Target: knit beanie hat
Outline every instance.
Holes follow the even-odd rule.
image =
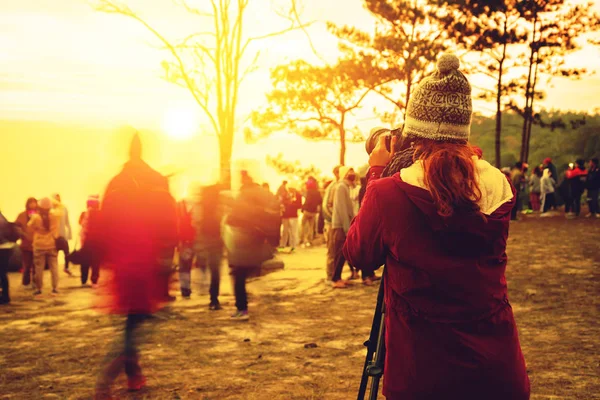
[[[455,55],[447,54],[441,56],[437,63],[437,69],[435,73],[423,79],[411,97],[408,104],[403,135],[435,140],[439,141],[454,140],[469,140],[472,110],[471,87],[466,77],[459,71],[460,61]]]

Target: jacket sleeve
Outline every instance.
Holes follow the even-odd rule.
[[[344,255],[350,264],[359,269],[376,269],[385,263],[386,255],[386,248],[384,242],[382,214],[378,200],[378,194],[375,185],[368,185],[359,213],[353,221],[347,235],[346,241],[343,250]]]
[[[349,229],[351,221],[354,215],[354,211],[349,189],[345,184],[341,184],[336,187],[334,197],[334,204],[333,206],[334,212],[341,220],[340,222],[345,233],[347,233]]]

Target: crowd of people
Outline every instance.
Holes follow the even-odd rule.
[[[553,215],[552,211],[556,210],[560,203],[564,203],[566,218],[571,219],[578,218],[581,213],[581,207],[583,203],[587,203],[589,212],[585,217],[592,218],[600,218],[599,198],[600,186],[600,166],[598,158],[593,158],[586,164],[585,160],[579,159],[569,165],[563,176],[559,177],[556,167],[553,163],[551,158],[546,158],[541,165],[536,165],[529,174],[529,164],[518,162],[511,168],[506,168],[502,171],[510,178],[517,193],[517,205],[512,212],[511,220],[518,220],[519,211],[525,214],[532,213],[540,213],[543,218]]]
[[[170,193],[168,180],[143,161],[140,137],[135,135],[131,143],[130,158],[120,173],[111,180],[103,196],[89,195],[86,209],[79,218],[79,244],[75,250],[69,251],[68,242],[73,236],[68,213],[59,196],[28,199],[24,210],[13,223],[0,213],[0,281],[2,289],[1,303],[10,303],[7,269],[14,244],[19,241],[22,266],[22,285],[33,288],[33,295],[39,298],[45,294],[44,271],[48,267],[52,278],[51,295],[59,295],[58,251],[65,253],[64,272],[72,276],[70,265],[81,265],[81,284],[86,286],[91,268],[91,288],[99,288],[94,305],[99,310],[125,316],[125,336],[119,353],[112,355],[97,383],[96,399],[109,399],[112,384],[123,368],[128,378],[128,389],[138,390],[146,384],[140,367],[136,340],[138,327],[165,304],[176,299],[169,293],[175,262],[179,267],[180,290],[183,298],[191,296],[191,268],[194,263],[211,274],[209,310],[220,310],[219,295],[221,262],[226,257],[233,278],[236,310],[231,316],[233,320],[245,321],[249,319],[246,281],[267,261],[272,259],[280,242],[281,210],[277,197],[255,182],[247,171],[241,171],[241,189],[234,197],[217,184],[200,188],[189,198],[177,202]]]

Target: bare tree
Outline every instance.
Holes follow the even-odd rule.
[[[199,107],[207,117],[218,139],[220,159],[221,179],[224,184],[229,185],[231,178],[231,169],[230,165],[236,129],[236,113],[238,104],[240,87],[245,77],[257,68],[259,52],[255,52],[250,63],[245,62],[249,47],[253,42],[281,35],[293,30],[302,29],[306,33],[305,29],[310,23],[304,24],[300,22],[296,0],[289,0],[289,6],[285,11],[279,10],[278,15],[289,20],[290,24],[286,29],[248,38],[244,37],[244,23],[249,0],[212,0],[204,2],[210,4],[209,11],[193,7],[184,0],[178,2],[188,13],[201,20],[200,26],[211,26],[207,30],[191,33],[182,40],[175,41],[168,38],[156,29],[146,20],[126,5],[112,0],[98,0],[93,3],[96,10],[111,14],[117,14],[133,19],[145,27],[161,43],[161,47],[170,54],[170,58],[162,63],[167,80],[188,90]]]

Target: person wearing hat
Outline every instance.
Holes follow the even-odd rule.
[[[31,197],[26,200],[26,208],[18,215],[15,223],[19,229],[21,237],[20,250],[21,248],[22,276],[22,282],[23,286],[28,286],[33,279],[35,272],[33,261],[33,234],[30,228],[28,228],[28,224],[31,218],[37,211],[38,207],[38,203],[36,198]]]
[[[516,200],[514,187],[504,174],[484,160],[480,160],[468,143],[472,116],[471,86],[459,69],[460,63],[456,56],[446,54],[439,59],[436,72],[422,80],[408,104],[402,140],[404,148],[412,148],[414,163],[390,177],[379,178],[391,158],[382,138],[370,157],[369,184],[360,210],[349,229],[343,253],[356,268],[365,269],[385,264],[385,336],[386,354],[383,393],[388,400],[431,400],[435,399],[488,400],[529,400],[530,385],[508,294],[505,273],[507,262],[506,250],[511,212]]]
[[[549,157],[544,159],[543,164],[543,166],[546,170],[546,168],[550,170],[551,178],[553,178],[555,182],[558,182],[558,175],[556,166],[553,163],[552,159]]]
[[[34,281],[36,286],[35,296],[42,295],[44,268],[48,264],[52,277],[52,294],[56,296],[57,292],[59,278],[58,271],[58,261],[56,245],[56,240],[59,236],[60,217],[52,207],[52,200],[47,197],[41,199],[38,205],[38,212],[31,217],[28,226],[33,233],[33,255],[35,271]]]

